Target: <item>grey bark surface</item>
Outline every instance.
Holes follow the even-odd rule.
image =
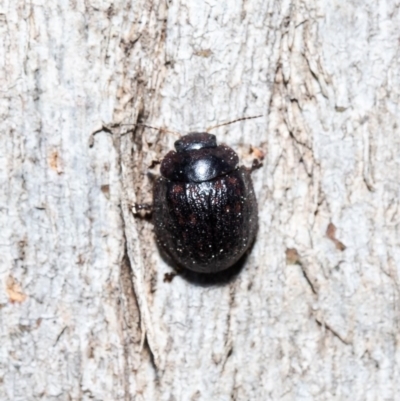
[[[5,1],[0,4],[0,246],[0,400],[400,400],[399,302],[400,92],[400,1],[390,0],[357,2],[258,0],[224,2],[154,1]],[[226,283],[199,283],[178,274],[170,283],[163,279],[174,269],[162,259],[155,245],[151,221],[133,216],[132,204],[151,201],[153,164],[173,147],[174,134],[133,126],[137,121],[185,134],[240,117],[260,114],[264,117],[215,129],[218,140],[236,149],[244,165],[250,166],[255,153],[265,152],[264,166],[252,174],[259,205],[259,236],[240,271]]]

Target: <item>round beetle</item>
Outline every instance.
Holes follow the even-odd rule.
[[[162,161],[160,170],[162,176],[154,183],[153,204],[153,221],[158,245],[178,266],[202,273],[214,273],[229,268],[239,260],[254,241],[258,224],[257,203],[250,174],[252,170],[242,166],[238,167],[238,156],[229,146],[217,144],[215,135],[205,133],[190,133],[175,142],[175,151],[170,151]]]

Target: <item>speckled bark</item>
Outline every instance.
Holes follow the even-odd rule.
[[[223,2],[165,1],[3,1],[0,5],[0,248],[0,400],[47,400],[395,400],[400,398],[399,306],[400,88],[400,3],[396,0],[356,2],[259,0]],[[265,117],[215,129],[218,140],[234,148],[248,167],[256,154],[266,153],[263,168],[252,174],[259,205],[260,226],[255,244],[240,272],[227,282],[203,283],[179,275],[169,282],[164,275],[173,271],[156,249],[150,220],[136,219],[130,210],[133,202],[151,202],[152,174],[158,174],[154,162],[171,149],[176,136],[168,132],[131,127],[137,121],[183,133],[200,130],[237,117],[261,114]]]

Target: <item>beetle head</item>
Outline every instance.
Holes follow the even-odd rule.
[[[186,135],[177,140],[174,145],[177,152],[181,152],[206,148],[214,148],[217,146],[216,137],[215,135],[204,132],[200,133],[194,132]]]

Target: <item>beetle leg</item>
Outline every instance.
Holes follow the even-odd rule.
[[[154,168],[157,165],[161,164],[161,161],[157,159],[153,159],[151,162],[151,164],[149,166],[150,169]]]
[[[250,169],[249,168],[250,172],[252,172],[262,167],[263,165],[264,164],[257,159],[253,159],[252,165]]]
[[[134,214],[138,214],[141,210],[143,210],[147,213],[152,213],[153,209],[153,204],[151,203],[144,203],[140,204],[136,203],[133,206],[133,212]]]

